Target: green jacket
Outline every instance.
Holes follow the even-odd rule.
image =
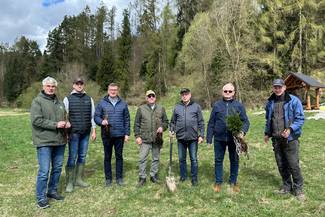
[[[145,143],[152,143],[156,141],[156,132],[159,127],[162,127],[164,131],[168,128],[168,119],[164,108],[160,105],[156,104],[154,109],[151,109],[151,108],[148,104],[144,104],[139,107],[136,114],[134,126],[134,133],[136,138],[141,136],[142,141]]]
[[[65,112],[63,103],[59,101],[57,97],[53,99],[41,92],[33,101],[31,107],[30,111],[31,115],[32,135],[33,142],[36,147],[49,146],[57,146],[65,144],[64,137],[64,129],[57,129],[56,125],[59,121],[63,121],[65,116]]]

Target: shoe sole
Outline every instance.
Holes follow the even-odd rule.
[[[41,209],[45,209],[50,207],[50,205],[43,206],[37,205],[37,207]]]

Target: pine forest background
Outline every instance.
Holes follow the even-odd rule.
[[[208,108],[218,96],[220,87],[227,81],[233,81],[237,88],[237,98],[250,107],[259,107],[265,103],[259,99],[264,98],[269,94],[271,81],[277,77],[284,77],[290,72],[301,72],[325,82],[325,0],[176,0],[134,0],[123,12],[123,20],[116,22],[116,7],[109,8],[103,3],[93,12],[88,6],[77,16],[65,16],[60,24],[48,33],[46,49],[42,52],[37,42],[23,36],[17,39],[14,45],[10,46],[0,42],[0,105],[5,106],[14,106],[29,108],[32,99],[39,91],[41,87],[40,81],[48,75],[56,78],[59,82],[59,95],[63,98],[71,89],[72,78],[82,76],[87,79],[87,92],[97,100],[104,95],[109,82],[117,82],[121,88],[121,95],[126,98],[129,104],[137,105],[142,101],[145,90],[149,88],[155,90],[158,96],[165,96],[168,92],[185,86],[192,88],[196,99],[203,107]]]

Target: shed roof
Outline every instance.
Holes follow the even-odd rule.
[[[325,84],[323,84],[313,78],[302,73],[298,73],[290,72],[290,73],[286,80],[291,76],[289,75],[291,75],[300,80],[304,82],[308,85],[312,87],[321,88],[325,88]]]

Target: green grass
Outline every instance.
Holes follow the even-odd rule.
[[[84,189],[78,188],[72,193],[68,194],[64,193],[64,170],[61,179],[60,189],[66,198],[63,202],[50,201],[51,208],[44,210],[40,210],[36,207],[35,198],[35,182],[38,168],[35,149],[32,143],[29,116],[25,115],[0,117],[0,216],[325,216],[325,133],[325,121],[306,120],[300,145],[301,166],[305,182],[305,192],[308,200],[303,203],[299,202],[292,196],[279,196],[272,192],[280,186],[280,178],[276,167],[271,144],[263,144],[264,116],[250,115],[251,127],[247,138],[250,149],[250,160],[241,157],[239,177],[241,192],[235,195],[229,193],[225,183],[220,194],[213,193],[214,173],[214,159],[213,148],[208,149],[206,144],[200,144],[198,153],[199,163],[199,186],[192,188],[190,181],[177,184],[177,192],[173,194],[167,191],[164,182],[159,185],[155,185],[149,182],[141,189],[136,188],[138,176],[138,148],[132,134],[130,143],[125,145],[124,154],[124,174],[126,186],[122,188],[118,187],[114,184],[112,188],[104,188],[103,155],[103,149],[100,138],[89,146],[86,169],[86,181],[90,183],[91,187]],[[161,157],[160,176],[162,181],[167,174],[168,162],[168,141],[166,137]],[[173,170],[178,179],[179,173],[176,147],[174,144],[173,163]],[[226,156],[224,168],[226,181],[229,174],[229,162]],[[132,120],[135,114],[135,108],[131,108]],[[208,120],[209,112],[204,112],[206,121]],[[169,118],[172,109],[167,109]],[[115,160],[113,160],[113,168],[115,168]],[[66,150],[65,161],[67,157]]]

